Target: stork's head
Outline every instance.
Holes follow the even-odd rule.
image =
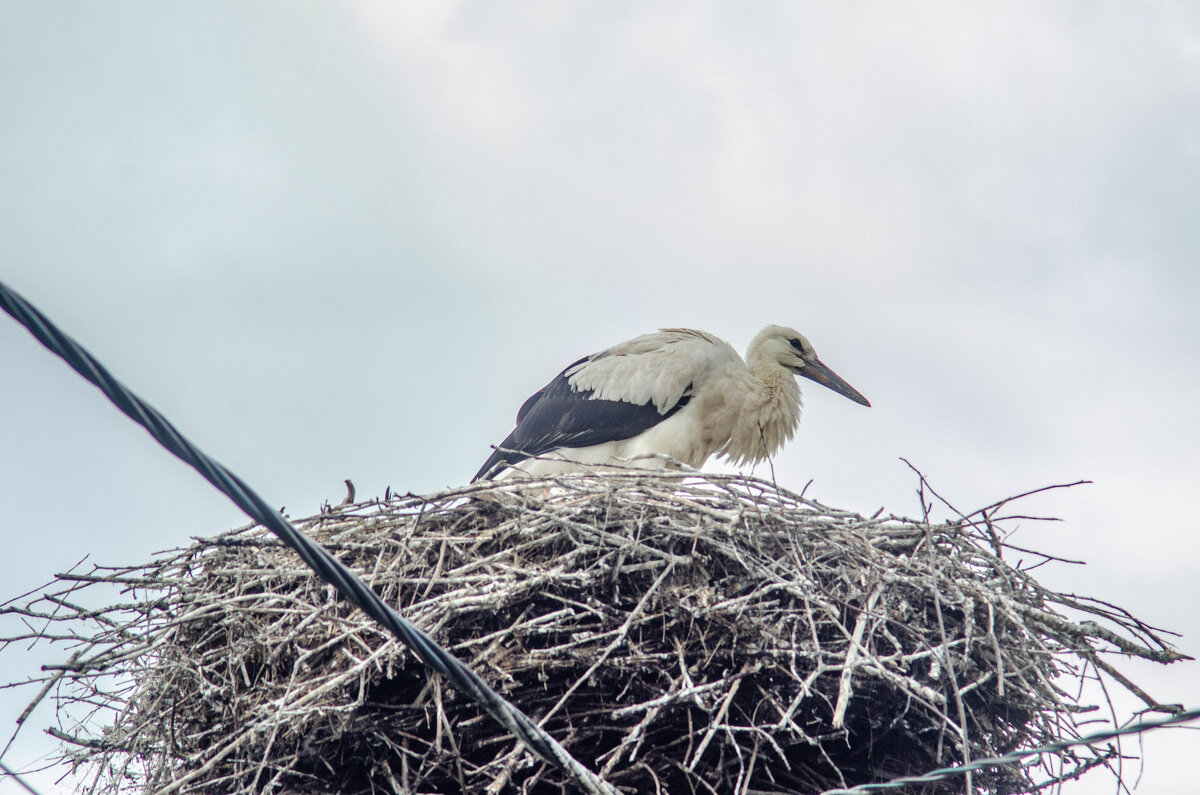
[[[870,406],[869,401],[843,379],[821,362],[810,342],[802,335],[793,329],[781,326],[768,326],[755,337],[748,350],[747,359],[762,357],[788,370],[794,374],[808,378],[864,406]]]

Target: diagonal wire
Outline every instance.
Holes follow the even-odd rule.
[[[102,391],[124,413],[147,430],[167,450],[197,470],[208,482],[227,496],[252,519],[267,528],[298,553],[321,578],[334,585],[345,598],[394,633],[430,668],[444,675],[456,687],[468,695],[539,756],[566,772],[585,791],[593,795],[617,795],[616,789],[574,759],[565,748],[516,707],[488,686],[477,674],[387,605],[360,579],[321,546],[302,534],[236,475],[195,447],[161,414],[125,387],[97,360],[20,295],[0,281],[0,306],[44,345],[67,362],[78,373]]]
[[[14,780],[20,786],[33,795],[42,795],[39,791],[35,789],[18,774],[0,760],[0,772]]]
[[[1178,712],[1165,717],[1141,721],[1120,728],[1101,731],[1071,740],[1062,740],[1033,748],[1014,751],[1001,756],[983,758],[964,765],[937,769],[922,775],[898,778],[885,782],[863,784],[848,788],[823,791],[820,795],[856,795],[896,789],[914,784],[930,782],[946,779],[983,769],[1016,763],[1027,757],[1061,751],[1074,746],[1094,744],[1121,736],[1184,723],[1200,719],[1200,709],[1192,709]]]

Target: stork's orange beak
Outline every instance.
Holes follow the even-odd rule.
[[[808,361],[805,366],[797,369],[798,374],[826,387],[855,402],[865,406],[870,407],[869,401],[843,379],[816,358]]]

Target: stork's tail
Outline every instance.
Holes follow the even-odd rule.
[[[515,442],[511,435],[498,445],[471,480],[472,483],[487,478],[491,478],[501,473],[504,469],[529,457],[528,455],[513,449]]]

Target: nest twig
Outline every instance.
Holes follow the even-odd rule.
[[[1081,679],[1103,674],[1151,701],[1099,655],[1111,652],[1165,662],[1181,658],[1155,629],[1106,602],[1050,592],[1006,559],[1001,515],[949,522],[871,517],[829,508],[760,480],[731,476],[677,478],[632,474],[479,484],[443,493],[337,506],[299,523],[417,625],[459,656],[587,764],[628,793],[809,793],[904,775],[1079,735]],[[67,572],[38,594],[0,610],[29,627],[0,638],[6,645],[36,637],[75,646],[69,660],[39,677],[35,703],[55,698],[67,758],[89,770],[85,792],[305,793],[560,792],[570,787],[463,696],[429,675],[397,641],[343,602],[273,537],[251,526],[203,540],[140,565]],[[1029,766],[976,772],[968,785],[979,792],[1024,793],[1109,762],[1116,749],[1083,746]],[[107,582],[126,595],[98,608],[85,607],[80,595]],[[962,780],[909,791],[962,792]]]

